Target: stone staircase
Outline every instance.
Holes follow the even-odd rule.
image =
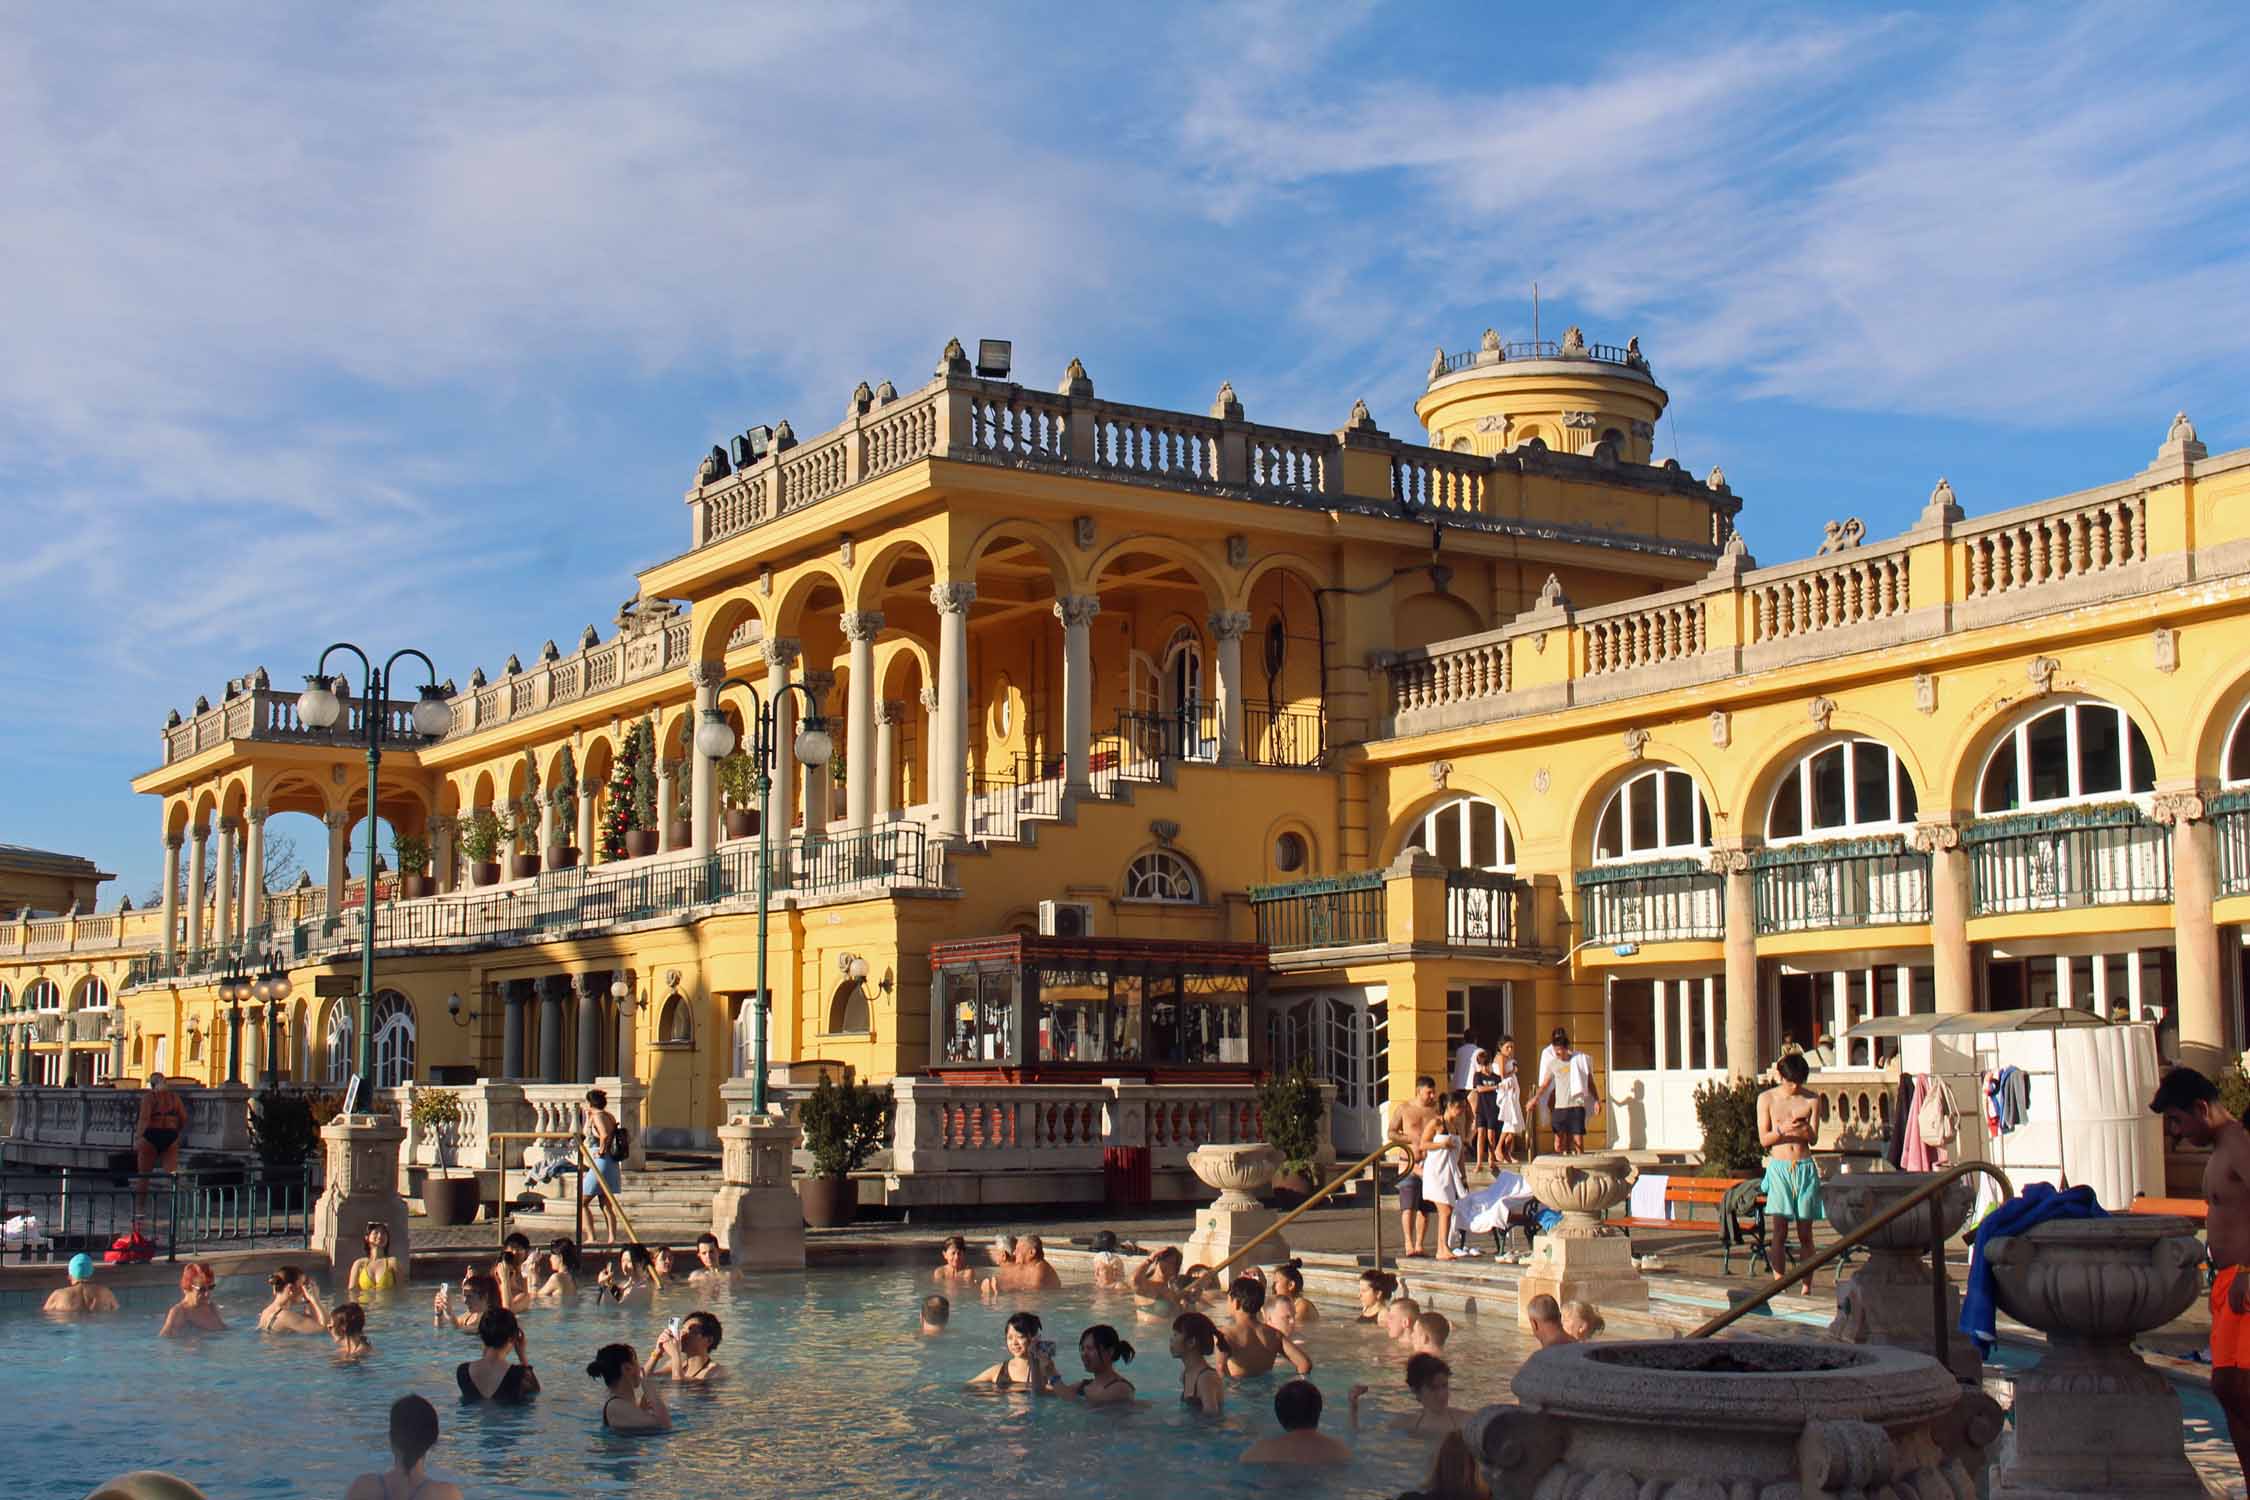
[[[710,1229],[713,1198],[722,1184],[720,1168],[707,1157],[650,1155],[646,1170],[627,1172],[617,1198],[642,1242],[682,1246]],[[541,1237],[535,1226],[548,1221],[555,1223],[554,1233],[570,1233],[573,1193],[548,1199],[544,1213],[523,1214],[519,1208],[511,1215],[537,1243]],[[604,1233],[600,1209],[589,1201],[589,1240],[599,1242]]]

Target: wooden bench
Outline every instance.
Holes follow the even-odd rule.
[[[1612,1216],[1605,1222],[1629,1230],[1678,1231],[1700,1227],[1699,1221],[1679,1210],[1709,1208],[1713,1227],[1721,1230],[1723,1274],[1731,1274],[1731,1252],[1737,1239],[1750,1244],[1753,1265],[1766,1257],[1764,1215],[1753,1214],[1746,1225],[1738,1214],[1731,1225],[1724,1222],[1724,1202],[1729,1193],[1752,1178],[1741,1177],[1695,1177],[1675,1175],[1668,1178],[1664,1193],[1665,1217]]]
[[[2200,1199],[2139,1195],[2130,1202],[2128,1211],[2133,1214],[2178,1216],[2207,1223],[2208,1207],[2206,1200]]]

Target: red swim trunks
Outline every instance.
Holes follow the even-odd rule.
[[[2211,1330],[2211,1362],[2214,1369],[2250,1368],[2250,1314],[2232,1312],[2230,1304],[2230,1288],[2243,1269],[2239,1266],[2227,1266],[2217,1271],[2210,1294]]]

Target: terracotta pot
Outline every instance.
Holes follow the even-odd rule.
[[[400,894],[402,899],[410,900],[423,898],[434,894],[436,887],[434,878],[425,874],[403,874],[400,880]]]
[[[836,1227],[854,1221],[857,1205],[857,1182],[847,1177],[806,1177],[797,1182],[805,1224],[814,1228]]]
[[[580,858],[580,851],[575,847],[550,847],[545,854],[546,867],[551,870],[562,870],[576,867]]]
[[[473,884],[480,887],[496,884],[500,880],[501,867],[496,861],[472,863],[470,867]]]
[[[624,834],[624,842],[628,858],[642,858],[657,852],[659,842],[657,832],[652,829],[631,829]]]
[[[673,849],[686,849],[692,844],[693,836],[692,824],[688,822],[675,822],[669,825],[669,846]]]
[[[536,876],[541,869],[541,860],[537,854],[514,854],[510,860],[511,879],[524,879]]]
[[[728,808],[725,813],[725,825],[729,839],[741,839],[751,837],[756,831],[756,812],[746,809]]]
[[[474,1173],[442,1178],[434,1173],[425,1176],[422,1186],[423,1203],[430,1225],[437,1227],[454,1227],[474,1223],[481,1199],[481,1183]]]

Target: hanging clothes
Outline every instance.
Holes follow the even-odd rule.
[[[1931,1086],[1933,1080],[1924,1075],[1911,1075],[1912,1097],[1905,1118],[1899,1165],[1903,1171],[1926,1172],[1932,1170],[1931,1155],[1920,1126],[1920,1117],[1925,1102],[1934,1096]]]
[[[1914,1074],[1906,1074],[1901,1077],[1898,1095],[1891,1117],[1891,1129],[1884,1158],[1894,1170],[1902,1167],[1902,1151],[1914,1117],[1914,1102],[1916,1094],[1916,1082]]]
[[[1983,1111],[1988,1138],[1995,1139],[2001,1134],[1999,1093],[2000,1089],[2000,1075],[1998,1071],[1988,1071],[1982,1077]]]
[[[1956,1137],[1955,1104],[1948,1085],[1937,1075],[1921,1075],[1915,1134],[1923,1145],[1932,1170],[1941,1170],[1949,1163],[1951,1146]]]
[[[1996,1134],[2005,1135],[2020,1127],[2029,1115],[2029,1077],[2019,1068],[2008,1066],[1999,1070],[1988,1090],[1993,1100]]]

